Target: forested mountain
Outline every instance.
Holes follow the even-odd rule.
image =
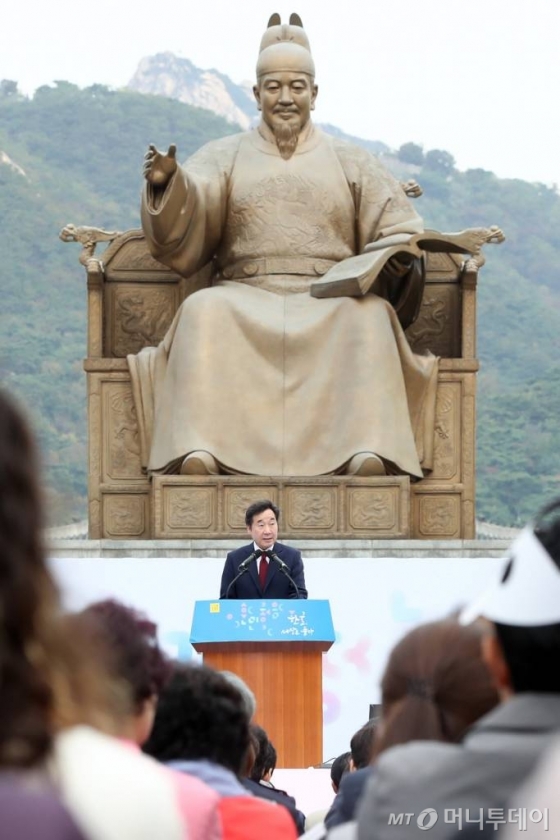
[[[52,521],[59,524],[86,517],[86,436],[85,375],[81,369],[86,346],[86,300],[85,273],[77,261],[79,248],[60,242],[58,231],[69,222],[119,230],[138,226],[142,159],[149,141],[164,147],[175,140],[181,160],[207,140],[236,131],[236,127],[211,113],[170,99],[95,86],[82,90],[64,81],[53,87],[41,87],[31,100],[18,94],[15,84],[0,83],[0,278],[2,294],[0,341],[0,376],[3,384],[20,396],[31,411],[45,450]],[[484,170],[457,171],[448,151],[421,149],[410,142],[384,161],[401,177],[415,176],[425,191],[415,205],[429,226],[451,231],[469,226],[499,224],[508,235],[505,245],[486,249],[487,263],[481,273],[479,288],[479,353],[482,365],[478,391],[478,516],[501,524],[520,525],[559,488],[560,456],[556,446],[556,419],[560,411],[560,279],[555,260],[560,246],[560,196],[551,188],[518,180],[502,180]]]

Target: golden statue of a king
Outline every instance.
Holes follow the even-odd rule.
[[[379,475],[388,472],[420,477],[431,468],[437,358],[413,355],[403,331],[416,317],[423,290],[423,262],[413,257],[392,256],[377,279],[374,291],[359,297],[315,298],[309,289],[333,267],[392,234],[421,232],[423,224],[401,187],[374,156],[348,142],[326,135],[310,121],[318,91],[308,39],[296,14],[284,26],[274,14],[261,42],[254,93],[261,118],[257,128],[206,144],[181,167],[176,162],[174,145],[164,154],[151,145],[145,159],[142,223],[152,255],[185,277],[212,263],[211,284],[191,294],[183,303],[161,344],[129,357],[145,465],[149,472],[310,476],[329,474]]]

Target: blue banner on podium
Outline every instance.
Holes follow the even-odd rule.
[[[335,637],[329,602],[325,600],[293,599],[250,599],[246,600],[230,600],[196,601],[195,605],[190,640],[191,644],[218,642],[263,642],[322,641],[334,642]]]

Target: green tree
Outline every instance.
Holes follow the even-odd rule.
[[[19,91],[17,82],[12,80],[4,79],[0,81],[0,98],[22,98],[22,95]]]
[[[402,145],[401,145],[397,152],[397,157],[401,162],[422,166],[424,162],[424,154],[422,146],[419,145],[412,142],[408,142]]]
[[[427,169],[446,174],[450,174],[454,171],[455,165],[455,159],[450,153],[439,149],[434,149],[427,152],[424,160],[424,164]]]

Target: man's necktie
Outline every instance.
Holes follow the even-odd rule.
[[[268,558],[265,552],[262,552],[261,557],[259,568],[259,580],[261,588],[264,591],[268,570],[269,562]]]

